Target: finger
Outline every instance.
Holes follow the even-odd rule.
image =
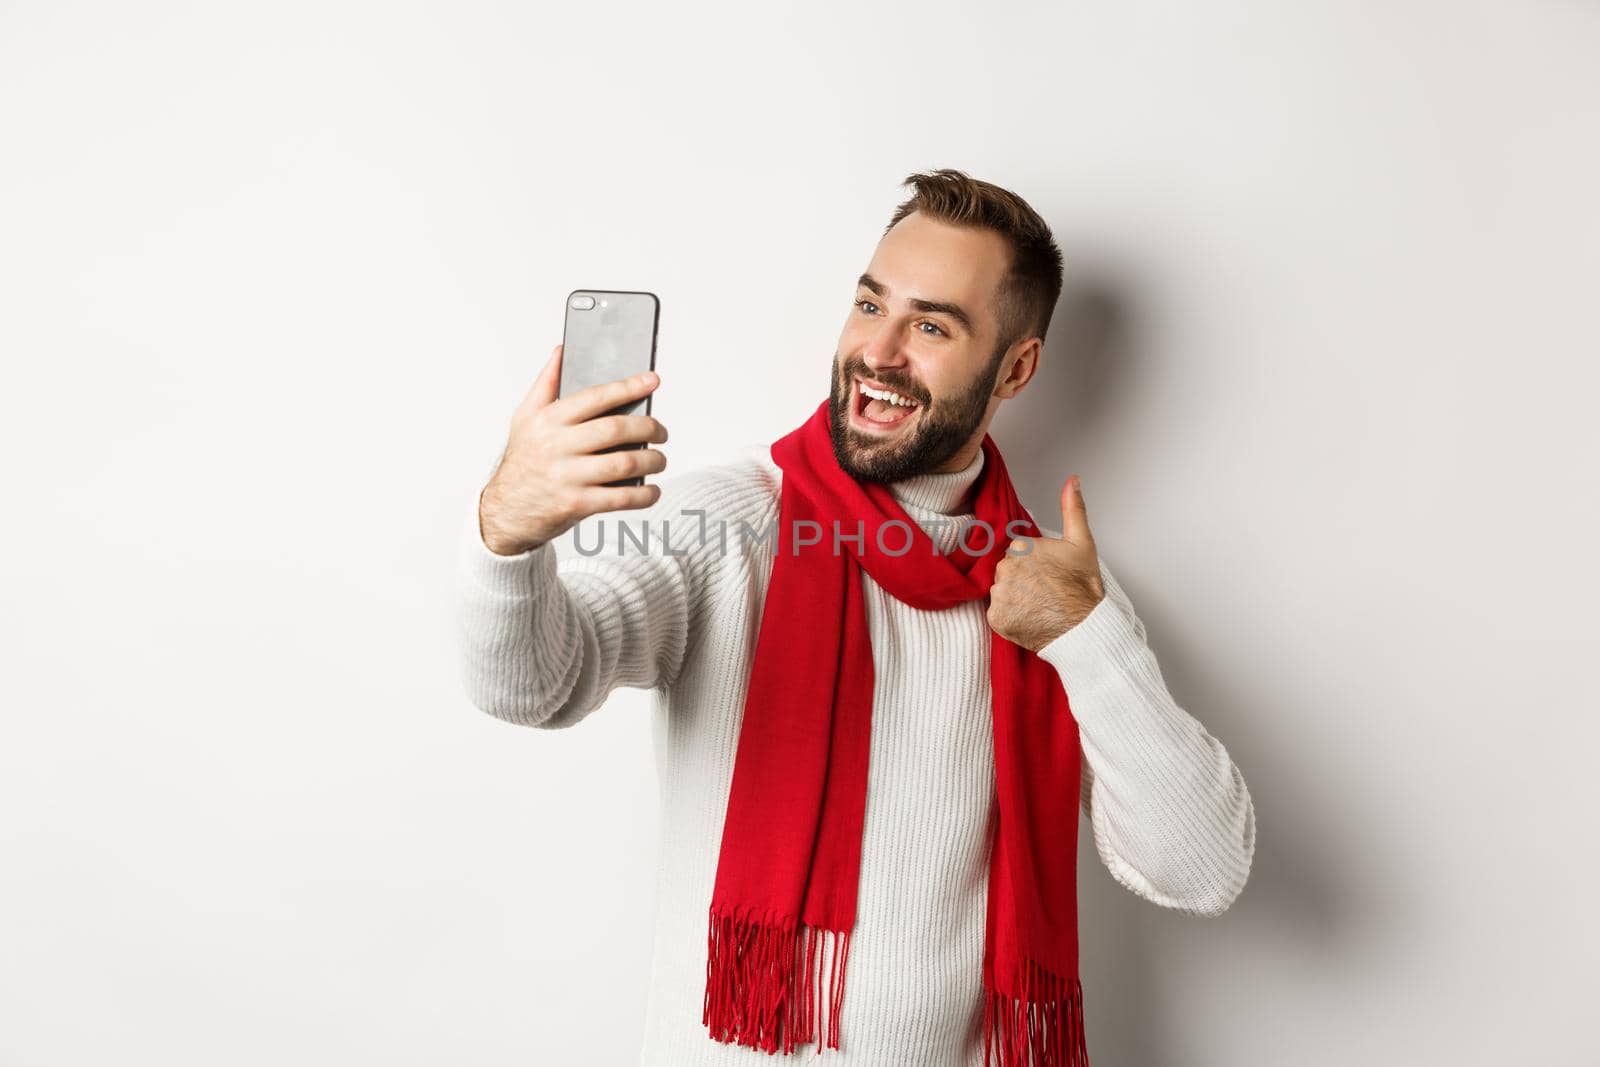
[[[613,415],[594,418],[564,430],[567,438],[563,443],[564,448],[574,454],[590,454],[619,444],[644,443],[660,444],[667,441],[667,431],[663,424],[651,416],[637,415]]]
[[[640,509],[649,507],[659,499],[661,491],[660,486],[652,484],[640,486],[613,487],[598,486],[584,491],[583,509],[591,514],[609,511]]]
[[[1076,544],[1092,543],[1093,538],[1089,528],[1084,502],[1080,489],[1079,475],[1073,474],[1062,487],[1061,504],[1063,524],[1063,539]]]
[[[563,344],[558,344],[552,351],[551,355],[528,391],[520,406],[528,411],[541,408],[553,402],[558,396],[563,348]]]
[[[656,449],[632,449],[595,455],[575,456],[565,462],[564,475],[580,484],[588,486],[603,486],[607,483],[660,472],[667,466],[667,456]]]
[[[637,375],[591,386],[556,400],[550,407],[556,422],[570,425],[582,422],[642,398],[654,390],[659,383],[659,377],[651,370]]]

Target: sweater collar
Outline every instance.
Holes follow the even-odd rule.
[[[970,490],[982,470],[985,460],[984,451],[980,447],[971,463],[964,469],[948,473],[926,473],[890,483],[886,486],[900,505],[908,510],[920,509],[944,515],[964,514],[970,512]]]

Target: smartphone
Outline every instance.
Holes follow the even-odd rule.
[[[558,396],[567,396],[590,386],[624,379],[654,368],[660,304],[656,295],[648,292],[577,289],[569,293],[566,301],[561,372]],[[652,393],[638,400],[600,414],[651,414]],[[644,442],[623,444],[600,450],[601,454],[614,451],[645,448]],[[611,486],[639,486],[645,481],[642,476],[603,484]]]

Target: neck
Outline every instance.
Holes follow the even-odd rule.
[[[980,433],[946,462],[933,469],[930,473],[944,474],[958,472],[964,470],[971,465],[976,457],[981,454],[981,444],[982,434]]]
[[[933,473],[952,473],[966,469],[981,452],[982,442],[987,433],[998,404],[997,400],[991,399],[989,406],[978,425],[962,448],[943,464],[933,469]]]
[[[889,490],[899,503],[909,511],[916,508],[945,515],[955,515],[969,512],[972,487],[982,470],[985,458],[980,448],[974,446],[967,461],[963,466],[950,470],[946,464],[935,470],[887,484]]]

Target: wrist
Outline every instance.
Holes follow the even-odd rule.
[[[517,536],[514,532],[506,530],[500,520],[499,513],[494,504],[491,484],[480,493],[478,508],[478,526],[480,539],[486,548],[494,554],[502,556],[516,556],[538,548],[546,542],[538,539]]]

